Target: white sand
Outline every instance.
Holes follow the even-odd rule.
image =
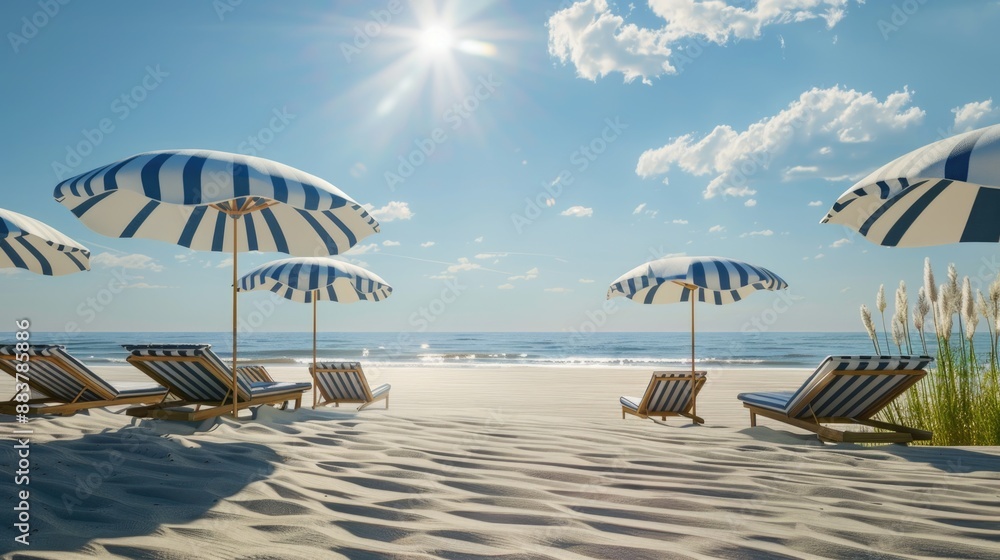
[[[347,407],[288,412],[262,407],[255,420],[220,419],[197,425],[130,418],[118,409],[88,411],[68,418],[33,418],[31,483],[32,545],[24,550],[7,530],[0,551],[27,554],[18,558],[481,558],[1000,558],[1000,448],[865,447],[821,444],[810,434],[763,418],[754,430],[735,395],[741,391],[796,388],[809,371],[712,370],[698,406],[708,425],[698,427],[679,417],[662,424],[620,415],[619,395],[641,395],[650,371],[552,368],[478,369],[368,368],[372,383],[392,383],[390,410],[378,405],[359,413]],[[125,367],[97,369],[111,381],[141,380],[139,372]],[[269,368],[278,380],[307,380],[305,368]],[[0,454],[5,473],[14,470],[14,455],[11,443]],[[12,509],[14,487],[7,476],[2,496]],[[13,383],[0,384],[7,398]]]

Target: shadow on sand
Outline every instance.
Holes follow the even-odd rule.
[[[17,490],[28,489],[30,494],[31,547],[23,547],[9,538],[0,543],[0,555],[16,549],[23,553],[19,558],[40,558],[36,554],[43,551],[79,551],[91,549],[90,542],[99,539],[157,534],[163,524],[180,525],[212,515],[206,513],[220,501],[237,493],[250,484],[268,478],[281,458],[266,446],[247,442],[214,443],[171,437],[191,435],[210,426],[157,421],[145,422],[70,439],[51,441],[30,446],[30,481],[28,485],[15,487],[12,475],[4,477],[2,496],[13,509]],[[17,469],[17,453],[12,442],[0,448],[0,471],[11,474]]]

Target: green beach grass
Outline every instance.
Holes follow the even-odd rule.
[[[936,360],[926,376],[879,414],[879,420],[913,427],[933,432],[933,439],[927,444],[943,446],[1000,446],[1000,366],[998,362],[998,341],[1000,337],[1000,276],[990,285],[988,294],[972,294],[970,279],[965,277],[960,286],[954,265],[949,266],[947,283],[936,287],[929,259],[925,262],[924,286],[920,288],[917,301],[912,310],[908,310],[905,284],[901,283],[896,293],[896,310],[891,320],[891,329],[884,329],[882,342],[866,305],[861,306],[862,321],[877,352],[882,353],[881,343],[885,343],[890,353],[894,348],[902,354],[921,350],[910,341],[908,314],[919,334],[920,346],[927,352],[924,330],[924,320],[930,311],[937,340]],[[982,318],[990,335],[990,347],[988,353],[977,353],[973,337]],[[885,301],[883,287],[880,288],[875,305],[884,319]],[[958,335],[953,337],[953,319],[958,315]]]

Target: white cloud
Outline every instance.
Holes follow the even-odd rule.
[[[130,284],[123,286],[124,288],[139,289],[161,289],[170,288],[169,286],[159,285],[154,285],[143,282],[136,283]]]
[[[680,219],[673,219],[671,223],[673,224],[686,225],[689,223],[688,220]]]
[[[822,206],[822,201],[818,200],[814,201],[810,201],[807,206],[814,207]]]
[[[91,257],[90,261],[92,265],[107,268],[144,269],[156,272],[162,271],[164,267],[156,262],[153,258],[146,255],[138,254],[134,254],[114,255],[110,253],[104,252]],[[229,257],[229,264],[232,265],[232,259]]]
[[[590,284],[595,282],[594,280],[590,279],[579,279],[579,283],[586,284]]]
[[[509,283],[505,283],[505,284],[500,285],[499,284],[498,289],[503,290],[509,290],[514,289],[514,285]]]
[[[547,288],[544,290],[545,292],[556,293],[567,293],[572,292],[572,290],[567,288],[561,287],[556,287],[552,288]]]
[[[371,244],[356,245],[349,250],[349,255],[357,256],[365,254],[379,251],[379,247],[377,243],[369,243]]]
[[[789,168],[784,171],[783,176],[784,180],[791,180],[803,176],[814,175],[819,172],[819,167],[814,165],[808,166],[798,165]]]
[[[709,233],[719,233],[724,232],[726,228],[724,226],[720,225],[716,225],[709,228]]]
[[[424,248],[428,248],[434,246],[436,242],[432,241],[428,241],[423,243],[422,244],[421,242],[420,247]]]
[[[816,261],[817,260],[824,258],[825,255],[822,253],[820,253],[813,257]]]
[[[647,204],[644,202],[638,205],[634,210],[632,214],[634,215],[639,214],[643,211]]]
[[[750,198],[752,199],[749,199],[744,202],[744,206],[749,207],[754,207],[757,205],[757,201],[758,200]]]
[[[839,248],[845,245],[853,243],[852,239],[846,238],[842,238],[832,243],[829,247],[832,248]]]
[[[475,244],[476,243],[482,243],[484,239],[483,235],[478,237],[474,239]]]
[[[758,236],[768,237],[773,235],[775,233],[769,229],[764,230],[747,232],[740,235],[741,238],[749,237]]]
[[[391,201],[381,208],[376,209],[370,204],[362,205],[366,210],[381,223],[391,222],[397,220],[410,220],[414,215],[406,202],[395,201]]]
[[[400,242],[396,241],[388,240],[384,240],[386,241],[383,241],[382,245],[386,247],[391,247],[400,246]]]
[[[447,273],[453,274],[457,272],[474,270],[483,268],[477,263],[473,263],[467,257],[458,258],[458,264],[450,265],[447,269]]]
[[[582,217],[591,217],[593,214],[593,209],[580,206],[572,206],[559,214],[563,216]]]
[[[953,108],[951,112],[955,114],[954,126],[953,129],[955,133],[967,132],[996,121],[1000,115],[1000,108],[994,108],[992,105],[992,98],[978,102],[971,102],[961,106]]]
[[[476,254],[474,258],[481,260],[494,259],[502,258],[508,256],[508,253],[498,252],[496,253],[482,253]]]
[[[826,89],[814,88],[801,94],[799,98],[775,115],[751,124],[746,130],[737,131],[728,125],[719,125],[699,140],[692,134],[681,135],[662,147],[645,151],[638,160],[636,172],[641,178],[667,174],[674,165],[693,176],[713,176],[703,192],[705,199],[719,195],[750,196],[757,192],[749,186],[750,180],[765,172],[775,160],[793,150],[797,152],[819,141],[824,145],[834,142],[849,145],[871,142],[886,133],[899,132],[922,122],[925,112],[917,107],[908,107],[913,95],[908,89],[890,94],[881,102],[871,93],[864,93],[836,86]],[[806,155],[815,149],[808,148]]]
[[[766,26],[795,23],[821,18],[830,29],[843,18],[849,0],[771,0],[746,8],[719,1],[679,0],[648,0],[649,9],[665,22],[660,28],[644,28],[625,21],[625,17],[614,13],[606,0],[583,0],[553,14],[548,21],[549,35],[549,54],[564,63],[572,62],[579,77],[594,81],[613,72],[622,72],[626,84],[638,78],[648,85],[653,77],[678,73],[691,59],[682,47],[703,39],[723,46],[732,41],[758,39]],[[674,46],[683,55],[672,61]]]
[[[220,262],[216,265],[216,268],[228,268],[232,267],[234,263],[234,259],[231,257],[226,257]]]
[[[539,271],[536,266],[528,271],[523,275],[512,276],[508,278],[509,281],[524,280],[532,280],[538,278]]]
[[[821,147],[818,151],[819,154],[824,155],[828,155],[832,152],[832,148],[828,146],[823,146],[825,147]]]

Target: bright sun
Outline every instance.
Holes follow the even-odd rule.
[[[444,26],[439,24],[435,24],[424,29],[421,33],[419,41],[422,49],[431,54],[439,54],[443,53],[451,48],[453,41],[451,30]]]

